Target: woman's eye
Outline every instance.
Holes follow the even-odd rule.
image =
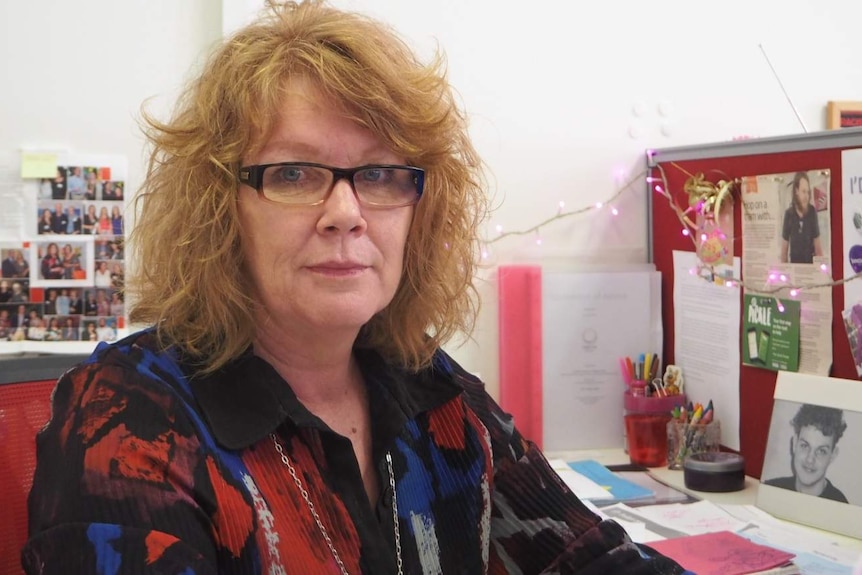
[[[278,174],[279,179],[284,182],[291,183],[298,182],[302,177],[302,171],[300,168],[292,167],[285,167],[280,170]]]

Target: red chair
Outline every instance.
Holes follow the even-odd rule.
[[[50,398],[57,380],[63,372],[86,356],[53,356],[16,357],[4,360],[0,355],[0,573],[7,575],[23,574],[20,561],[20,551],[27,538],[28,528],[27,497],[31,486],[36,462],[35,435],[50,419]]]

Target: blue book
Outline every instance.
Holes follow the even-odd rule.
[[[622,478],[603,465],[594,460],[581,460],[567,463],[573,470],[607,489],[613,497],[614,502],[623,502],[650,498],[655,496],[654,492],[647,488]],[[602,500],[602,504],[611,503]]]

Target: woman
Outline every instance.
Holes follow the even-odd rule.
[[[30,273],[29,264],[24,257],[22,250],[14,249],[8,251],[6,257],[2,263],[2,276],[6,278],[28,278]]]
[[[818,217],[817,212],[811,201],[812,194],[808,174],[804,172],[797,172],[792,182],[792,202],[785,212],[782,229],[781,262],[800,263],[813,263],[815,257],[819,257],[823,255],[821,243]]]
[[[89,341],[94,342],[98,341],[98,335],[96,329],[96,324],[93,322],[85,322],[85,329],[82,331],[81,338],[82,341]]]
[[[41,261],[41,269],[42,279],[51,280],[63,279],[64,275],[64,269],[63,262],[60,256],[58,244],[52,242],[47,245],[45,257],[44,255]]]
[[[99,180],[98,173],[98,169],[94,167],[85,168],[87,186],[85,200],[94,201],[100,199],[103,193],[103,183]]]
[[[110,279],[110,287],[116,290],[122,290],[124,286],[124,276],[123,265],[119,263],[114,263],[111,268]]]
[[[74,250],[71,244],[65,244],[62,249],[62,263],[64,270],[63,275],[64,279],[82,279],[82,272],[83,272],[79,250]]]
[[[110,315],[116,317],[124,316],[125,308],[124,303],[121,299],[120,293],[116,291],[111,293],[110,308]]]
[[[109,253],[109,259],[114,260],[123,260],[124,258],[122,244],[122,240],[114,240],[108,243]]]
[[[43,338],[47,341],[62,341],[62,333],[58,318],[53,317],[49,320],[47,329]]]
[[[111,217],[112,235],[123,235],[123,217],[119,206],[113,206],[111,209]]]
[[[55,573],[74,565],[79,573],[96,573],[100,548],[122,572],[267,573],[458,573],[509,572],[678,573],[678,565],[633,544],[616,523],[600,521],[567,489],[534,445],[522,437],[480,384],[439,349],[444,340],[471,327],[475,309],[472,280],[479,225],[486,206],[479,161],[439,62],[424,67],[384,25],[309,2],[277,8],[266,18],[241,30],[215,54],[168,124],[149,119],[153,155],[133,233],[138,265],[133,270],[130,320],[157,326],[97,350],[89,362],[63,375],[55,393],[54,418],[38,440],[40,456],[30,500],[30,538],[22,556],[28,572]]]
[[[46,208],[42,212],[38,222],[37,234],[53,234],[53,220],[51,210]]]
[[[28,320],[26,331],[26,339],[37,341],[41,341],[45,339],[46,335],[46,328],[45,323],[41,316],[39,316],[37,310],[30,310]]]
[[[94,285],[97,287],[111,287],[112,284],[111,273],[108,267],[108,262],[104,260],[98,262],[97,268],[94,273]]]
[[[96,307],[98,316],[106,316],[110,315],[110,302],[107,296],[105,289],[96,289]]]
[[[88,204],[85,216],[84,214],[82,229],[84,234],[96,234],[96,231],[99,220],[96,211],[96,206],[93,204]]]
[[[94,233],[101,235],[110,235],[112,232],[113,225],[106,206],[99,209],[98,219],[95,226]]]

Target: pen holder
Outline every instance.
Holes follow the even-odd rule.
[[[686,457],[699,453],[718,452],[720,449],[721,433],[720,420],[714,420],[707,424],[693,424],[672,420],[667,423],[667,464],[669,469],[681,470]]]
[[[624,409],[625,441],[631,463],[648,467],[660,467],[665,465],[667,461],[667,425],[671,418],[671,411],[676,407],[685,406],[686,399],[684,394],[661,397],[647,397],[634,395],[627,391],[624,396]]]

